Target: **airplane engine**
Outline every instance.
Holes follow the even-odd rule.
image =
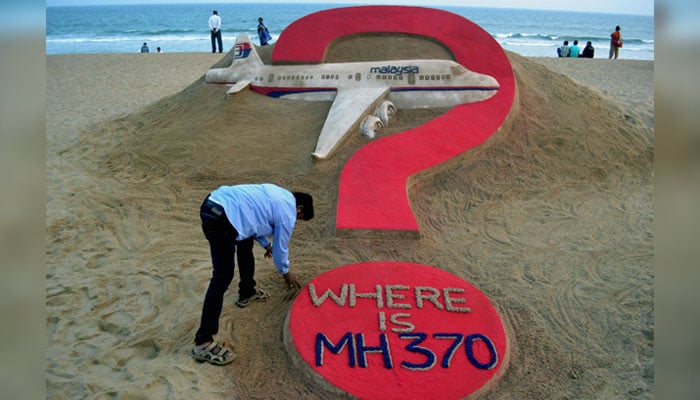
[[[377,131],[379,131],[383,126],[382,120],[377,117],[373,115],[369,115],[363,120],[360,126],[360,133],[365,137],[369,139],[375,139]]]
[[[388,125],[393,118],[395,117],[396,113],[396,107],[392,102],[387,100],[382,102],[375,110],[374,115],[380,119],[384,126]]]

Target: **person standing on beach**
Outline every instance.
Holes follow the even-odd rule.
[[[298,290],[301,286],[296,277],[289,269],[288,244],[297,220],[310,220],[314,217],[313,198],[308,193],[292,192],[273,184],[246,184],[231,186],[221,186],[209,194],[199,208],[203,233],[209,242],[213,268],[213,272],[204,300],[200,325],[195,337],[195,346],[190,353],[197,362],[207,362],[217,365],[226,365],[233,361],[234,355],[225,344],[214,341],[213,337],[218,331],[224,295],[234,276],[234,255],[236,251],[240,277],[237,306],[246,307],[252,303],[267,300],[269,294],[257,288],[254,278],[255,266],[253,250],[255,240],[266,250],[264,257],[273,259],[275,265],[289,289]],[[273,236],[272,244],[267,238]]]
[[[594,48],[591,41],[588,41],[581,54],[580,57],[585,58],[594,58]]]
[[[218,43],[218,52],[222,54],[222,44],[221,23],[221,19],[219,15],[217,10],[213,10],[213,13],[208,22],[211,33],[211,37],[212,53],[216,53],[216,46]]]
[[[146,42],[144,42],[140,50],[141,53],[149,53],[149,49]]]
[[[257,29],[261,47],[269,44],[269,40],[271,40],[272,39],[269,33],[268,29],[263,23],[263,18],[259,16],[258,20],[258,24]]]
[[[609,55],[609,59],[617,59],[619,55],[619,50],[623,45],[623,41],[620,30],[621,30],[620,26],[616,26],[615,31],[610,35],[611,37],[610,50]]]

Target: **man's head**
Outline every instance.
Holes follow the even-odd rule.
[[[213,15],[218,15],[218,11],[217,10],[213,10]]]
[[[296,202],[297,215],[297,219],[302,219],[307,221],[312,219],[314,216],[313,200],[312,196],[306,193],[300,192],[293,192]]]

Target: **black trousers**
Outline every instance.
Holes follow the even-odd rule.
[[[201,205],[200,212],[203,233],[209,242],[213,268],[212,276],[204,300],[200,325],[195,338],[195,344],[199,345],[213,340],[213,336],[218,332],[220,315],[222,310],[224,295],[233,279],[235,266],[234,257],[237,253],[240,280],[238,293],[240,298],[244,299],[256,293],[256,283],[254,279],[255,263],[253,252],[254,239],[252,237],[241,241],[236,240],[238,233],[228,220],[223,207],[207,198]]]
[[[211,32],[211,37],[212,53],[216,53],[216,46],[218,43],[218,50],[220,54],[223,51],[222,38],[221,30],[217,30],[216,32],[212,31]]]

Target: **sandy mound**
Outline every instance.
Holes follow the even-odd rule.
[[[91,126],[57,153],[48,155],[47,256],[47,396],[53,398],[324,398],[324,392],[310,384],[290,365],[281,340],[282,323],[290,305],[281,277],[259,250],[256,279],[274,294],[268,302],[245,309],[236,309],[233,289],[225,299],[219,338],[234,344],[239,359],[226,368],[194,363],[189,354],[211,268],[207,243],[199,228],[198,206],[209,191],[222,184],[269,182],[312,193],[317,201],[315,220],[297,225],[289,251],[292,267],[304,282],[336,266],[363,261],[386,260],[410,261],[439,267],[472,283],[488,296],[501,313],[512,340],[511,362],[502,380],[485,398],[569,398],[652,397],[654,378],[653,343],[653,132],[648,125],[625,117],[626,113],[599,93],[524,57],[509,54],[517,78],[519,109],[511,124],[479,147],[415,177],[407,191],[421,228],[421,240],[383,240],[339,239],[333,236],[338,177],[346,159],[365,142],[359,135],[347,141],[329,162],[316,162],[310,157],[330,104],[271,99],[248,91],[226,99],[223,88],[198,80],[182,91],[131,114]],[[406,37],[384,38],[394,58],[449,58],[449,52],[433,42]],[[400,111],[388,135],[434,118],[446,110]],[[338,43],[329,53],[329,61],[356,60],[366,49],[362,38]]]

